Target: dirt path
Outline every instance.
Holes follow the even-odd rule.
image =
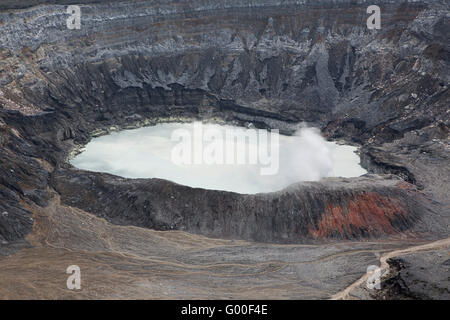
[[[385,274],[389,267],[387,260],[394,257],[405,255],[421,251],[425,251],[435,249],[450,247],[450,238],[444,239],[426,244],[411,247],[397,250],[389,252],[381,256],[380,260],[380,264],[381,274]],[[370,274],[364,274],[362,277],[352,284],[345,289],[337,293],[331,297],[331,300],[343,300],[348,299],[352,290],[359,287],[366,282]]]

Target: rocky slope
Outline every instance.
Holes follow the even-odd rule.
[[[368,31],[366,24],[368,3],[345,0],[298,1],[248,0],[207,1],[82,1],[82,26],[80,30],[67,30],[63,1],[3,1],[0,5],[0,206],[0,252],[8,253],[33,235],[36,208],[47,208],[58,193],[63,205],[89,212],[112,223],[164,230],[181,230],[212,237],[282,243],[368,239],[433,239],[448,237],[450,221],[448,193],[450,183],[449,156],[449,9],[447,1],[369,1],[382,8],[382,29]],[[298,123],[305,121],[321,128],[325,136],[360,146],[363,164],[372,175],[354,179],[330,179],[315,183],[299,183],[277,193],[250,196],[194,189],[155,179],[132,181],[104,174],[85,172],[69,166],[66,159],[93,136],[115,130],[181,119],[200,119],[279,129],[289,134]]]

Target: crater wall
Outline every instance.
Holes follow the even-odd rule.
[[[448,233],[448,181],[449,72],[448,5],[443,1],[370,1],[380,5],[382,12],[382,30],[367,30],[366,1],[198,1],[82,1],[82,29],[67,30],[65,6],[51,1],[23,1],[19,6],[6,2],[0,6],[0,127],[1,132],[0,211],[0,237],[6,241],[21,239],[30,231],[33,223],[26,205],[32,203],[44,207],[54,191],[59,192],[64,202],[106,218],[115,223],[137,225],[164,230],[179,229],[212,236],[276,242],[297,242],[328,238],[352,239],[385,237],[411,233],[421,237],[433,237]],[[95,135],[114,130],[152,124],[161,119],[188,119],[208,119],[282,129],[288,133],[294,124],[305,121],[320,127],[326,136],[360,146],[365,166],[375,175],[361,180],[326,181],[315,184],[294,186],[280,193],[250,197],[191,189],[156,180],[132,182],[115,177],[79,171],[67,165],[66,160],[70,153]]]

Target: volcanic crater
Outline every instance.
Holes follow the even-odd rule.
[[[449,192],[449,20],[450,10],[445,1],[370,1],[382,8],[382,29],[373,31],[366,28],[366,5],[352,1],[262,1],[240,0],[214,1],[127,1],[79,0],[82,12],[81,30],[69,30],[66,26],[66,1],[3,1],[0,5],[0,250],[0,297],[110,298],[118,297],[157,298],[327,298],[347,287],[365,273],[366,266],[377,262],[381,254],[399,248],[448,238],[450,221]],[[201,121],[278,130],[292,135],[299,123],[306,122],[318,127],[327,139],[357,146],[367,175],[354,178],[326,178],[316,182],[299,182],[277,192],[250,195],[188,187],[160,179],[127,179],[113,175],[76,169],[67,161],[94,137],[121,130],[154,125],[159,123]],[[70,292],[57,282],[64,278],[65,266],[78,262],[85,269],[89,287],[79,293]],[[411,294],[412,287],[391,293],[396,297],[435,296],[429,291]],[[377,298],[361,289],[355,295]],[[99,266],[107,266],[116,272],[98,271]],[[448,280],[439,285],[449,292]],[[26,269],[31,264],[39,273]]]

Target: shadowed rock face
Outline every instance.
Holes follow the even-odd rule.
[[[21,239],[30,232],[33,224],[27,204],[45,207],[56,190],[64,204],[93,213],[113,223],[165,230],[177,229],[209,236],[272,242],[301,242],[327,238],[350,239],[405,236],[436,237],[448,234],[449,217],[448,202],[449,171],[448,160],[449,90],[448,5],[438,0],[396,4],[385,1],[370,1],[382,8],[382,30],[374,31],[366,29],[366,4],[356,4],[352,1],[305,1],[304,5],[286,0],[282,5],[272,1],[126,1],[110,4],[103,1],[82,1],[82,30],[67,30],[65,8],[50,1],[23,1],[21,11],[0,11],[0,192],[0,231],[0,240],[9,242]],[[99,173],[88,173],[71,167],[65,162],[70,152],[93,136],[114,130],[185,119],[200,119],[278,129],[289,134],[298,122],[307,121],[319,126],[327,137],[361,145],[363,165],[373,174],[395,174],[384,176],[371,175],[354,179],[327,179],[317,183],[300,183],[280,192],[250,196],[188,188],[157,179],[130,180]],[[18,7],[6,1],[0,8],[4,10]],[[28,8],[38,2],[47,5]]]
[[[446,300],[450,299],[450,278],[447,276],[450,270],[450,262],[448,250],[443,249],[419,254],[413,254],[403,257],[392,258],[388,262],[392,271],[388,276],[383,279],[384,290],[377,295],[387,299],[394,297],[403,299],[426,300],[437,299]],[[441,270],[445,270],[444,274]]]
[[[316,239],[331,238],[341,239],[374,238],[398,234],[412,228],[420,217],[425,213],[428,200],[412,198],[416,191],[399,189],[393,180],[385,180],[374,177],[355,179],[329,179],[321,183],[304,183],[292,186],[280,192],[254,195],[247,195],[191,188],[156,179],[146,180],[117,179],[113,176],[95,173],[81,173],[71,170],[60,170],[54,177],[54,187],[62,196],[63,202],[103,217],[117,224],[142,226],[159,230],[183,230],[215,237],[249,239],[265,242],[300,242],[312,238]]]

